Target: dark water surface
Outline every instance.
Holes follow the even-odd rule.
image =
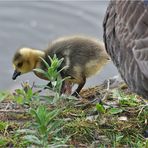
[[[95,37],[102,39],[103,34],[102,23],[107,6],[108,1],[92,0],[84,1],[53,1],[45,1],[41,0],[35,1],[16,1],[12,0],[10,1],[4,0],[6,1],[0,1],[0,52],[1,50],[0,59],[0,90],[4,90],[13,89],[20,86],[20,82],[29,80],[31,82],[36,81],[37,84],[43,83],[45,82],[38,79],[33,73],[27,74],[20,77],[15,81],[12,80],[12,75],[13,71],[12,64],[12,59],[14,52],[19,48],[24,47],[31,47],[39,49],[43,49],[47,47],[50,41],[62,36],[72,35],[76,34],[80,34]],[[117,72],[115,67],[110,62],[104,69],[100,74],[93,77],[89,79],[86,86],[90,86],[98,84],[103,81],[107,78],[114,76]]]

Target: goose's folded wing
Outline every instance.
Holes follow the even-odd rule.
[[[114,0],[110,2],[110,3],[105,16],[103,25],[104,29],[104,39],[106,47],[107,52],[111,54],[114,57],[115,55],[119,58],[114,59],[114,58],[112,58],[113,61],[116,60],[115,64],[117,65],[122,63],[122,57],[126,58],[133,57],[132,61],[134,60],[138,66],[141,72],[147,77],[148,77],[148,4],[143,1],[114,1]]]
[[[134,30],[133,28],[134,34],[136,34],[136,36],[134,40],[133,48],[132,49],[134,57],[137,62],[137,64],[138,64],[141,71],[147,78],[148,76],[148,6],[145,6],[138,9],[143,9],[143,13],[141,13],[141,14],[137,19],[137,23],[135,25]]]

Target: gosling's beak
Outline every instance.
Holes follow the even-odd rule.
[[[17,72],[16,69],[13,74],[12,79],[15,80],[20,74],[21,76],[21,72]]]

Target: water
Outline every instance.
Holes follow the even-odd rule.
[[[16,81],[12,80],[13,69],[12,64],[12,59],[14,52],[19,48],[24,47],[30,47],[40,49],[44,49],[48,47],[49,42],[59,37],[69,35],[80,34],[95,37],[102,40],[103,32],[102,23],[104,16],[108,3],[107,1],[93,0],[83,1],[85,0],[77,1],[45,1],[41,0],[35,1],[21,1],[8,0],[4,1],[0,1],[0,52],[1,50],[0,59],[0,90],[12,90],[15,88],[20,86],[20,82],[29,80],[31,84],[34,80],[38,84],[45,82],[40,80],[32,73],[26,74],[20,77],[18,77]],[[111,77],[117,74],[116,68],[110,62],[104,69],[100,74],[93,77],[88,80],[86,86],[89,87],[98,84],[103,81],[107,78]]]

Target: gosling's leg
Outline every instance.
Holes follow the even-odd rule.
[[[62,95],[63,93],[66,94],[70,95],[72,91],[72,88],[73,84],[69,82],[65,81],[62,83],[61,92]]]
[[[60,94],[63,94],[65,91],[65,81],[63,81],[62,84],[60,92]]]
[[[70,82],[66,80],[65,79],[62,83],[61,90],[61,94],[66,94],[70,95],[72,91],[72,86],[74,85]],[[61,72],[60,75],[61,73],[61,78],[64,79],[65,77],[69,77],[69,74],[68,74],[64,72],[65,73]]]
[[[79,84],[77,88],[72,95],[73,96],[78,97],[81,90],[84,86],[86,82],[86,77],[83,77],[83,81]]]

